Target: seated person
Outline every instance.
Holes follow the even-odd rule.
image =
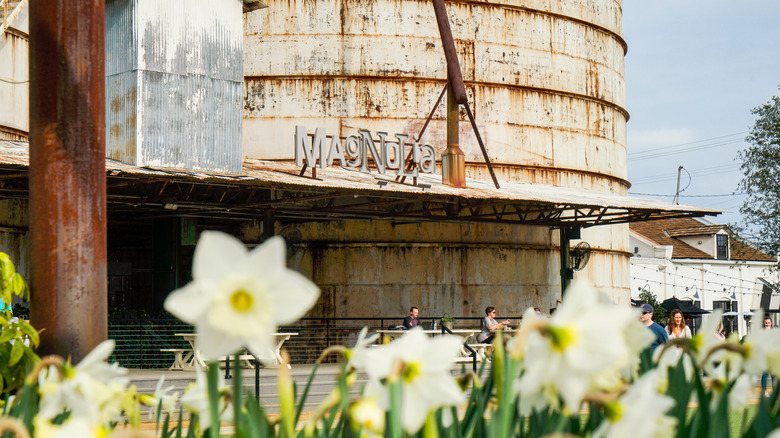
[[[492,343],[495,335],[495,330],[507,327],[512,322],[508,319],[498,323],[495,319],[496,313],[494,306],[488,306],[485,311],[487,316],[483,319],[481,326],[481,331],[476,338],[479,343]]]
[[[422,324],[418,318],[419,311],[417,307],[414,306],[410,308],[410,315],[404,318],[403,325],[406,329],[410,329],[417,326]]]

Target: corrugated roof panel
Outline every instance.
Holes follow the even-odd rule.
[[[241,185],[292,188],[297,187],[330,190],[336,189],[350,191],[356,194],[407,194],[433,198],[491,200],[514,202],[527,202],[558,205],[562,208],[583,207],[605,208],[612,210],[604,214],[630,214],[638,211],[653,214],[675,213],[698,215],[718,215],[720,211],[708,208],[682,205],[591,190],[514,182],[502,182],[501,189],[496,189],[491,182],[467,180],[467,188],[454,188],[442,184],[440,175],[420,175],[417,182],[430,185],[426,188],[409,184],[394,184],[392,175],[380,175],[333,167],[318,170],[316,179],[298,176],[300,170],[293,163],[252,159],[244,159],[243,174],[223,174],[167,169],[150,169],[107,160],[106,167],[108,173],[118,172],[145,178],[193,180],[236,183]],[[27,167],[29,163],[27,147],[25,142],[0,141],[0,165]],[[637,223],[653,227],[659,220]],[[386,180],[388,184],[380,186],[378,180]],[[673,222],[679,219],[666,219]]]

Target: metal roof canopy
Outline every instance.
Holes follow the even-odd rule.
[[[300,170],[293,163],[251,159],[245,159],[241,176],[177,170],[142,168],[110,160],[106,161],[109,216],[121,215],[127,219],[145,219],[176,216],[220,218],[236,220],[256,219],[267,211],[272,211],[276,219],[293,222],[304,221],[363,219],[409,222],[488,223],[539,225],[555,227],[587,227],[675,217],[697,217],[721,214],[718,210],[636,198],[590,190],[522,183],[502,182],[502,189],[497,189],[488,181],[467,180],[468,188],[455,188],[442,185],[439,175],[419,175],[416,185],[396,183],[391,176],[332,167],[320,170],[316,179],[298,175]],[[27,169],[30,163],[25,142],[0,141],[0,197],[27,198]]]

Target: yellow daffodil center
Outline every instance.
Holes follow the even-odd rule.
[[[698,352],[700,351],[703,345],[703,339],[701,335],[697,335],[690,339],[690,345],[693,351]]]
[[[551,325],[547,327],[553,347],[559,351],[564,351],[569,346],[573,344],[576,340],[576,331],[571,327],[556,327]]]
[[[420,362],[410,362],[405,364],[402,374],[403,381],[406,383],[410,383],[414,381],[421,373],[421,366]]]
[[[623,407],[616,401],[612,401],[614,402],[607,403],[604,407],[605,416],[609,421],[613,423],[618,422],[622,418],[623,414]]]
[[[274,316],[277,311],[273,297],[269,292],[267,285],[259,279],[252,276],[230,275],[217,285],[217,290],[207,311],[207,318],[212,327],[222,334],[242,338],[256,338],[273,332],[275,321]]]
[[[243,289],[238,289],[231,294],[230,300],[231,306],[237,311],[242,313],[251,310],[254,300],[250,293]]]
[[[751,357],[752,351],[753,350],[752,345],[751,343],[746,343],[742,345],[744,349],[743,354],[742,352],[743,357],[747,359]]]

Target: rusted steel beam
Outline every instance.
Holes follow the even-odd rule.
[[[105,84],[104,41],[105,2],[90,0],[50,0],[30,2],[30,172],[31,288],[31,321],[39,329],[43,329],[39,353],[71,356],[76,363],[107,337],[106,260]]]
[[[433,4],[447,64],[448,78],[448,82],[454,96],[455,100],[458,104],[467,104],[468,100],[463,81],[462,74],[452,33],[445,5],[443,0],[433,0]]]
[[[500,187],[488,155],[487,151],[480,134],[476,123],[473,115],[468,105],[464,105],[468,116],[482,153],[484,159],[492,179],[496,188],[499,189]]]

